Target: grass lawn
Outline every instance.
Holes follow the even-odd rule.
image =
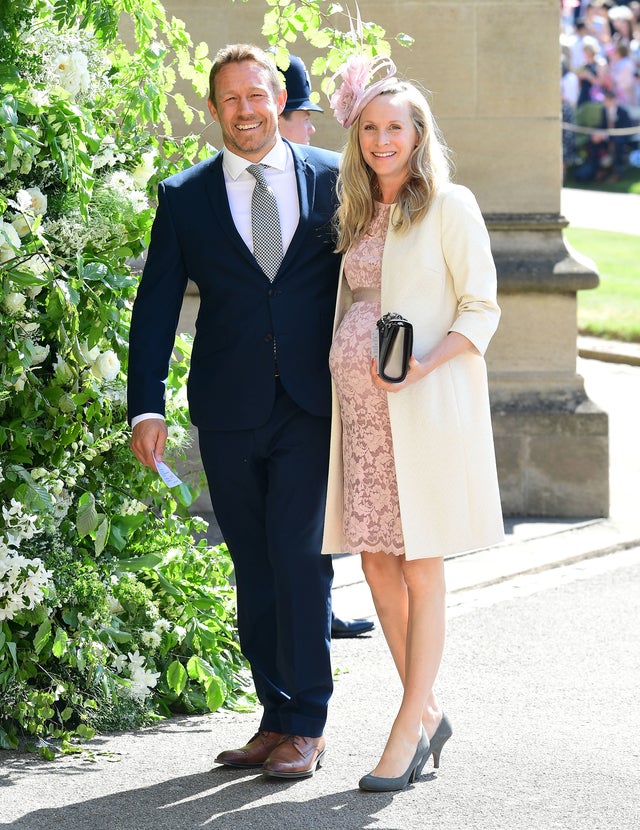
[[[596,289],[580,291],[578,295],[578,329],[581,334],[640,343],[640,236],[577,228],[569,228],[564,231],[564,238],[571,247],[594,262],[600,277],[600,284]]]

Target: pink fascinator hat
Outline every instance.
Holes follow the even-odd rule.
[[[385,89],[390,79],[394,77],[396,72],[396,66],[390,58],[379,56],[374,58],[366,55],[352,55],[333,77],[332,81],[341,76],[343,80],[342,84],[334,93],[330,99],[330,105],[338,122],[345,128],[349,128],[357,119],[366,105]],[[382,78],[374,80],[375,76],[385,72]]]

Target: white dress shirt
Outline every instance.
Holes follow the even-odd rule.
[[[285,254],[299,223],[300,211],[293,157],[290,149],[280,137],[275,145],[260,162],[268,167],[262,172],[267,182],[274,192],[280,217],[283,246]],[[249,249],[253,251],[251,215],[251,200],[256,180],[246,169],[252,162],[233,153],[224,146],[222,162],[225,184],[231,213],[238,232]],[[154,418],[165,420],[161,414],[149,412],[134,416],[131,422],[132,428],[141,421]]]

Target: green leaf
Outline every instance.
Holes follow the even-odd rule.
[[[26,482],[18,486],[14,492],[14,497],[24,505],[28,511],[39,512],[50,512],[53,508],[53,503],[49,493],[43,486],[38,484],[24,468],[18,465],[16,468],[20,477]]]
[[[57,629],[52,647],[52,652],[55,657],[60,658],[65,652],[68,640],[68,636],[66,632],[63,628],[58,627]]]
[[[206,700],[210,711],[214,712],[218,710],[224,701],[225,697],[224,691],[221,683],[218,677],[211,677],[205,682]]]
[[[98,526],[99,521],[95,503],[95,499],[92,493],[86,492],[79,498],[76,524],[76,528],[80,538],[93,533]]]
[[[209,49],[209,45],[205,42],[201,42],[197,44],[194,50],[194,55],[195,59],[200,60],[204,58],[208,55]]]
[[[82,278],[89,281],[103,281],[108,273],[108,268],[104,263],[96,262],[92,262],[85,265],[82,269]]]
[[[187,664],[187,670],[191,678],[205,683],[208,678],[217,677],[215,669],[205,660],[195,653],[190,658]]]
[[[132,634],[126,631],[121,630],[111,626],[105,626],[101,632],[101,639],[106,640],[110,639],[115,642],[122,643],[132,641]]]
[[[102,514],[98,514],[98,518],[101,520],[96,530],[94,543],[96,556],[100,556],[104,549],[109,535],[109,531],[110,523],[108,518]]]
[[[183,506],[188,507],[192,504],[194,497],[190,487],[186,483],[182,482],[178,487],[176,493],[178,500]]]
[[[19,744],[17,737],[13,735],[9,735],[4,729],[0,727],[0,747],[7,750],[14,750],[18,748]]]
[[[81,723],[76,727],[75,732],[79,738],[83,738],[89,740],[95,736],[95,730],[87,725],[82,723]]]
[[[117,564],[119,572],[145,570],[152,570],[163,560],[164,556],[161,552],[149,552],[139,557],[119,560]]]
[[[39,627],[34,638],[34,649],[37,655],[40,653],[51,637],[51,623],[49,619],[46,619]]]
[[[167,670],[167,682],[170,689],[180,695],[186,686],[188,679],[188,674],[181,662],[176,659],[169,666]]]

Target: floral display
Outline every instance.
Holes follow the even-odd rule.
[[[56,4],[43,0],[17,0],[0,8],[0,552],[0,748],[13,749],[27,742],[47,758],[100,730],[128,728],[174,712],[204,712],[242,704],[247,682],[236,636],[230,559],[225,547],[210,548],[203,539],[206,523],[188,513],[201,481],[168,489],[156,474],[138,464],[128,447],[125,398],[128,325],[138,277],[132,265],[148,243],[156,181],[212,151],[194,136],[174,139],[165,111],[177,73],[191,79],[203,95],[207,82],[206,48],[193,47],[180,21],[168,20],[157,0],[74,0]],[[178,459],[190,435],[184,390],[190,341],[180,336],[167,382],[168,458]],[[121,10],[133,20],[137,43],[134,56],[117,37]]]

